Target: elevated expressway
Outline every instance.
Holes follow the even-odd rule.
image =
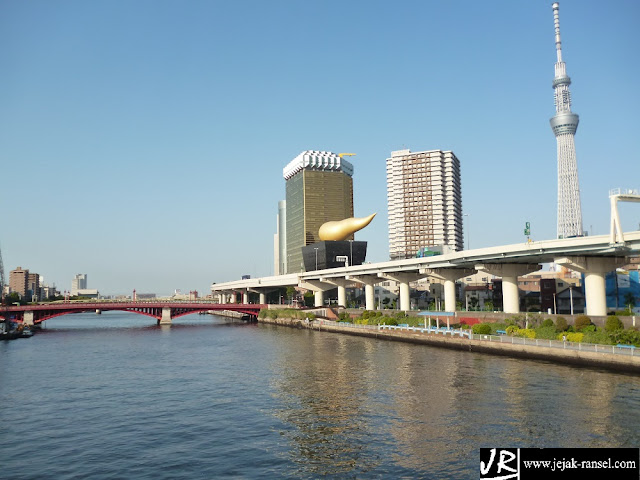
[[[330,269],[212,284],[212,293],[219,295],[220,303],[238,303],[237,293],[242,293],[243,303],[248,303],[248,292],[260,293],[260,304],[266,303],[266,292],[277,287],[297,286],[314,291],[316,307],[323,304],[323,292],[338,287],[338,304],[346,305],[346,284],[358,283],[365,286],[365,304],[367,310],[374,310],[374,285],[387,280],[394,280],[400,284],[400,310],[409,310],[409,283],[428,277],[444,281],[445,311],[455,311],[455,281],[480,271],[502,277],[504,313],[519,313],[518,276],[541,270],[541,263],[555,263],[585,274],[585,290],[587,314],[595,316],[606,315],[605,274],[629,262],[627,257],[636,256],[640,253],[640,230],[618,236],[613,244],[609,235],[591,236],[531,242],[455,252],[431,257],[415,258]]]

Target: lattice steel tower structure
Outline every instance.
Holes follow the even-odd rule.
[[[556,114],[549,120],[557,141],[558,175],[558,193],[557,234],[559,239],[583,234],[580,194],[576,159],[574,138],[579,122],[579,118],[577,114],[571,112],[571,100],[569,86],[571,81],[566,72],[566,66],[562,58],[561,41],[559,21],[559,3],[555,2],[552,6],[554,17],[555,39],[557,58],[553,83]]]

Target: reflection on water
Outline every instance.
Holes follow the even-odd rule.
[[[7,478],[213,478],[317,478],[324,475],[342,478],[475,478],[478,472],[480,447],[634,447],[640,444],[640,379],[636,376],[517,359],[313,331],[232,322],[219,316],[193,315],[177,318],[172,326],[158,327],[152,318],[120,312],[80,314],[52,319],[34,338],[0,343],[0,403],[0,436],[6,445],[47,445],[25,463],[16,457],[3,458],[2,474]]]
[[[307,337],[308,342],[289,344],[290,348],[280,350],[280,356],[274,363],[274,394],[281,404],[275,415],[290,427],[283,433],[292,445],[290,454],[300,465],[300,471],[319,475],[350,474],[358,476],[370,471],[384,471],[384,463],[390,457],[401,472],[448,472],[443,478],[456,478],[477,471],[479,447],[510,446],[530,447],[611,446],[637,445],[640,437],[631,425],[640,420],[638,409],[628,412],[627,407],[638,406],[640,384],[637,377],[537,362],[315,332],[295,331],[284,336]],[[624,419],[624,415],[632,415],[634,422]]]

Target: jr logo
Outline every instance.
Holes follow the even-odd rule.
[[[519,479],[519,449],[510,449],[480,448],[480,480],[498,480]]]

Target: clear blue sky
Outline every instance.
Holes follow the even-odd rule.
[[[278,200],[285,198],[282,168],[304,149],[353,152],[355,216],[379,212],[372,224],[356,236],[369,242],[368,261],[388,260],[385,160],[393,149],[453,150],[461,162],[464,210],[471,248],[522,242],[524,223],[530,221],[534,241],[556,237],[556,142],[547,120],[554,114],[552,83],[555,51],[551,1],[475,0],[370,1],[177,1],[149,0],[39,1],[5,0],[0,3],[0,105],[1,224],[0,239],[6,274],[19,265],[39,273],[62,290],[70,288],[74,273],[88,273],[89,286],[105,294],[140,292],[170,293],[177,288],[208,293],[209,283],[273,274],[273,244]],[[640,88],[640,4],[637,0],[603,1],[561,0],[560,15],[564,59],[572,81],[573,110],[581,116],[576,141],[584,225],[593,235],[609,232],[609,188],[640,188]],[[638,204],[623,204],[620,209],[625,230],[638,230],[640,211]]]

